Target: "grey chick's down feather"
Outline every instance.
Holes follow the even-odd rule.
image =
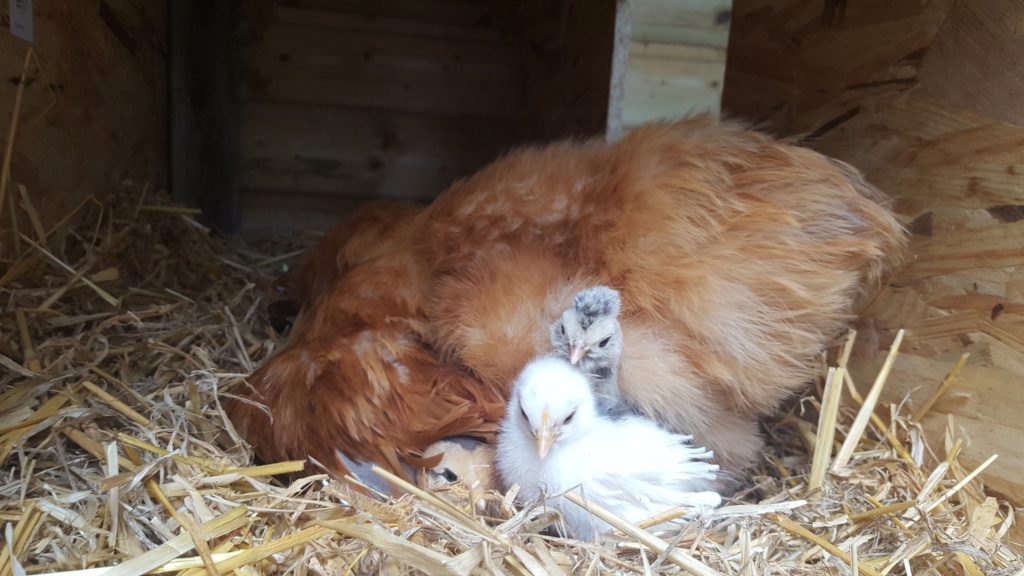
[[[583,496],[632,523],[647,518],[674,506],[713,507],[721,504],[721,497],[713,488],[719,466],[710,463],[711,453],[690,443],[690,437],[668,432],[649,418],[635,414],[617,414],[611,417],[599,411],[595,396],[585,375],[566,360],[553,356],[545,356],[530,361],[517,378],[498,435],[496,465],[504,488],[520,485],[519,499],[524,505],[545,498],[547,504],[561,511],[568,529],[574,537],[588,540],[609,526],[558,494],[577,489]]]
[[[595,395],[600,398],[619,399],[621,395],[618,384],[618,371],[623,348],[623,337],[618,318],[621,307],[621,300],[618,291],[605,286],[597,286],[577,292],[572,304],[551,327],[551,343],[556,355],[577,366],[591,381]]]

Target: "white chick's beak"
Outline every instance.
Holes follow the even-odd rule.
[[[570,361],[572,365],[576,365],[586,354],[587,350],[581,343],[577,344],[573,343],[570,347]]]
[[[536,445],[538,456],[542,460],[546,457],[550,450],[555,439],[555,435],[553,427],[548,424],[549,418],[547,410],[544,410],[541,417],[541,426],[535,431]]]

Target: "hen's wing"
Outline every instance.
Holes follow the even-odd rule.
[[[412,203],[397,201],[377,201],[365,205],[333,226],[315,246],[306,254],[301,265],[288,271],[274,281],[275,288],[284,293],[291,304],[297,308],[311,305],[320,295],[326,291],[334,280],[342,276],[351,268],[381,255],[392,246],[396,237],[405,237],[410,226],[414,225],[415,217],[422,209]]]
[[[487,383],[507,388],[529,359],[551,351],[549,326],[571,302],[574,294],[580,289],[598,283],[578,274],[575,270],[550,251],[524,243],[515,247],[504,245],[492,247],[482,256],[469,259],[457,270],[433,276],[431,293],[426,304],[433,340],[438,351],[446,358],[464,365]]]
[[[333,456],[337,448],[356,461],[375,461],[402,475],[398,460],[446,437],[463,433],[492,438],[504,407],[503,391],[485,385],[458,367],[441,363],[426,342],[426,324],[420,301],[425,274],[414,253],[405,245],[351,269],[318,298],[311,310],[300,318],[286,347],[269,359],[248,379],[250,386],[241,392],[244,398],[229,402],[226,408],[237,428],[265,461],[312,457],[342,473],[345,466]],[[270,415],[252,402],[265,405]]]

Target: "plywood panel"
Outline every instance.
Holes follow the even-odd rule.
[[[166,184],[166,64],[166,3],[159,1],[141,3],[127,0],[83,0],[72,2],[36,2],[34,10],[34,59],[30,62],[11,164],[12,185],[25,184],[46,228],[62,219],[79,201],[91,194],[103,195],[126,180],[162,187]],[[1,142],[7,138],[7,128],[14,115],[14,102],[29,43],[0,28],[0,94]],[[1,252],[11,247],[9,203],[7,198],[0,207]],[[22,227],[27,223],[26,212],[17,209]]]

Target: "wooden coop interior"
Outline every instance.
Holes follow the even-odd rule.
[[[983,475],[989,489],[1018,503],[1024,502],[1024,399],[1024,101],[1024,0],[633,0],[492,1],[450,0],[235,0],[215,3],[171,0],[84,0],[34,3],[30,41],[11,33],[14,1],[4,4],[4,29],[0,31],[0,106],[5,112],[1,230],[51,230],[89,196],[101,199],[112,190],[166,190],[181,204],[201,210],[204,224],[254,239],[291,230],[322,231],[364,202],[388,197],[427,204],[452,181],[471,174],[514,146],[570,137],[618,136],[641,122],[704,112],[742,121],[854,165],[890,197],[912,232],[911,255],[857,320],[858,338],[851,365],[853,382],[866,392],[899,328],[908,332],[882,399],[919,408],[966,351],[971,355],[959,376],[928,412],[921,426],[937,443],[948,427],[968,439],[963,456],[971,467],[998,453]],[[3,233],[0,277],[7,270],[18,235]]]

